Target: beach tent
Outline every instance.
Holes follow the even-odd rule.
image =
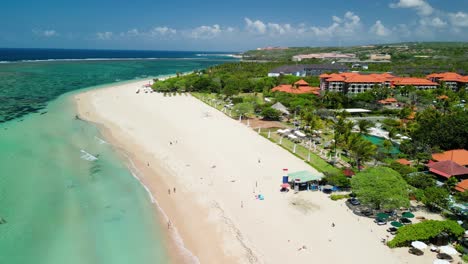
[[[411,246],[420,250],[423,250],[427,248],[427,244],[423,243],[425,242],[417,241],[413,241],[411,244]]]
[[[308,189],[310,183],[319,181],[323,178],[323,174],[313,173],[309,171],[297,171],[299,172],[290,173],[288,174],[290,181],[294,182],[295,187],[296,186],[302,187],[299,189]]]
[[[290,113],[284,105],[279,102],[278,102],[273,105],[270,107],[280,112],[285,115],[289,115]]]
[[[403,224],[399,222],[395,221],[393,221],[392,220],[391,225],[398,228],[403,226]]]
[[[301,137],[302,138],[307,136],[303,133],[299,131],[296,131],[294,132],[296,136]]]
[[[440,253],[442,253],[450,255],[454,255],[458,254],[458,251],[454,248],[450,246],[442,246],[438,249],[440,249]]]
[[[402,215],[402,217],[407,218],[414,218],[415,217],[414,214],[413,214],[410,212],[404,212]]]

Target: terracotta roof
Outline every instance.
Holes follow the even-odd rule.
[[[393,78],[392,81],[393,85],[400,86],[410,85],[417,86],[438,86],[438,83],[433,82],[429,80],[421,78],[405,77],[395,77],[397,78]]]
[[[468,180],[463,180],[457,184],[455,188],[455,190],[462,192],[463,192],[468,189]]]
[[[459,165],[466,166],[468,165],[468,151],[464,149],[455,149],[457,150],[452,150],[441,153],[437,153],[432,155],[432,159],[439,161],[451,160],[459,164]]]
[[[450,160],[444,160],[446,161],[441,161],[428,164],[426,166],[430,168],[429,170],[434,173],[441,176],[448,178],[452,176],[468,175],[468,168],[465,167],[458,164],[457,163]]]
[[[370,75],[355,75],[351,76],[345,80],[345,82],[350,83],[382,83],[390,80],[386,77],[380,75],[372,74]]]
[[[378,103],[383,104],[390,104],[398,102],[395,98],[386,98],[388,99],[380,100],[379,99]]]
[[[454,81],[456,82],[461,81],[463,80],[463,76],[459,75],[458,73],[450,72],[447,72],[443,73],[436,73],[428,75],[425,77],[430,79],[432,78],[437,79],[443,81]]]
[[[304,86],[308,86],[309,84],[305,81],[302,79],[294,83],[295,85]]]
[[[330,77],[330,75],[325,73],[320,75],[319,74],[319,78],[326,78]]]
[[[319,92],[319,87],[301,86],[299,86],[295,87],[291,85],[280,85],[278,86],[273,88],[272,90],[273,92],[276,91],[289,93],[296,94],[306,94],[308,93],[317,95],[321,94]]]
[[[410,166],[411,164],[412,163],[408,160],[403,158],[401,159],[397,159],[396,162],[401,163],[399,164]]]

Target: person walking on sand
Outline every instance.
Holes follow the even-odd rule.
[[[171,194],[171,190],[169,188],[168,190],[168,194],[170,195]]]
[[[173,190],[173,193],[176,193],[176,188],[174,186]]]
[[[335,227],[335,225],[336,224],[332,223],[332,227]]]

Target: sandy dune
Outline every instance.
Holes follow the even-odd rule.
[[[138,169],[138,176],[154,195],[170,220],[168,227],[172,234],[176,229],[182,237],[187,248],[203,263],[423,263],[422,258],[410,257],[404,250],[394,251],[380,243],[380,239],[385,237],[385,227],[378,227],[368,219],[356,217],[346,206],[343,201],[333,202],[325,194],[317,192],[303,192],[299,194],[279,192],[283,168],[287,168],[292,172],[300,170],[314,170],[298,158],[260,136],[254,131],[188,95],[165,97],[161,94],[136,94],[134,90],[142,85],[145,81],[85,92],[76,97],[81,117],[102,125],[106,137],[127,154]],[[177,255],[174,262],[190,261],[190,257]],[[254,198],[256,194],[264,194],[265,200],[261,201]],[[177,248],[174,243],[170,243],[173,251]]]

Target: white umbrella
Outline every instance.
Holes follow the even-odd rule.
[[[446,260],[439,259],[435,259],[433,262],[433,264],[450,264],[450,262]]]
[[[425,242],[417,241],[413,241],[411,244],[411,246],[420,250],[423,250],[427,248],[427,244],[423,243]]]
[[[450,255],[454,255],[458,254],[458,251],[454,248],[450,246],[442,246],[438,249],[440,249],[440,253],[444,253]]]

